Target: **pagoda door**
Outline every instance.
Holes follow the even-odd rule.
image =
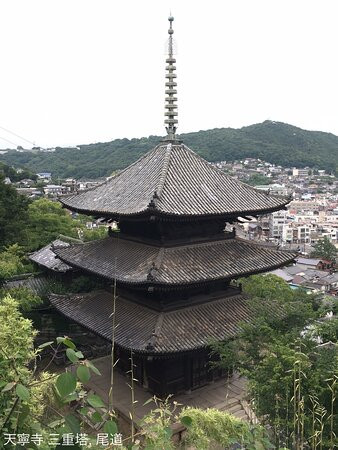
[[[191,362],[192,364],[192,389],[193,389],[206,385],[208,382],[208,364],[207,360],[204,355],[203,356],[199,356],[193,357]]]

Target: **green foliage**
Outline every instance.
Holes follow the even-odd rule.
[[[100,289],[103,287],[103,282],[92,277],[84,275],[80,275],[72,280],[70,283],[65,283],[61,281],[55,280],[50,280],[46,289],[46,295],[52,293],[61,295],[69,293],[80,293],[89,292],[93,290]]]
[[[0,304],[5,295],[10,295],[18,304],[20,310],[26,312],[31,311],[31,309],[38,306],[42,304],[43,300],[30,289],[26,287],[22,286],[17,286],[19,287],[14,287],[9,289],[7,288],[0,289]]]
[[[331,171],[335,169],[337,160],[338,138],[332,134],[305,130],[284,123],[265,121],[265,122],[238,129],[226,128],[203,131],[179,135],[183,142],[209,161],[214,161],[242,159],[248,157],[258,158],[277,164],[284,164],[286,160],[290,166],[302,167],[307,166],[321,168]],[[54,176],[82,178],[108,176],[114,171],[126,167],[160,142],[162,138],[154,135],[148,138],[134,139],[117,139],[111,142],[86,145],[79,145],[80,149],[58,148],[52,153],[46,153],[38,151],[21,153],[14,151],[10,151],[0,157],[2,161],[18,166],[25,166],[35,172],[52,171]]]
[[[328,381],[338,371],[337,356],[337,349],[331,348],[317,350],[316,345],[313,341],[302,339],[299,343],[299,347],[294,343],[284,344],[275,340],[272,344],[266,347],[265,354],[260,363],[256,365],[254,371],[247,372],[251,393],[256,399],[256,413],[267,418],[269,423],[273,425],[276,429],[278,441],[284,434],[285,444],[291,442],[292,435],[285,432],[289,430],[297,434],[293,424],[300,422],[304,428],[303,435],[305,441],[310,441],[312,433],[311,406],[311,397],[315,396],[321,406],[327,413],[330,409],[331,395]],[[330,435],[330,425],[326,421],[323,425],[323,437],[325,441]],[[336,414],[333,418],[334,427],[338,426]],[[301,440],[299,433],[297,439]]]
[[[248,181],[248,184],[255,186],[260,185],[267,185],[271,183],[271,178],[269,178],[261,174],[257,173],[251,175]]]
[[[18,302],[8,295],[0,301],[0,340],[1,344],[0,359],[0,379],[9,382],[11,377],[14,378],[14,373],[22,371],[24,381],[27,374],[26,369],[22,368],[34,357],[33,342],[36,332],[33,328],[30,320],[23,318],[18,308]]]
[[[91,374],[90,376],[90,371],[88,367],[84,365],[80,365],[77,369],[77,376],[79,380],[83,383],[87,383],[89,381]]]
[[[324,343],[330,341],[334,343],[338,343],[338,317],[334,315],[331,319],[323,321],[319,323],[315,326],[314,334],[318,336]]]
[[[263,322],[274,330],[282,333],[289,331],[298,332],[311,320],[318,314],[314,311],[318,306],[318,298],[314,295],[309,295],[304,289],[292,289],[285,281],[273,274],[266,275],[254,275],[240,280],[244,291],[251,299],[249,303],[253,311],[253,315],[257,318],[258,322]],[[243,329],[248,329],[245,325]]]
[[[266,275],[253,275],[247,278],[243,278],[239,280],[242,286],[243,291],[251,297],[253,298],[257,297],[263,299],[272,300],[277,298],[284,301],[285,300],[290,301],[294,296],[294,292],[286,282],[281,278],[277,276],[272,274]]]
[[[0,426],[6,415],[6,412],[13,402],[13,390],[17,384],[25,386],[29,379],[31,374],[28,368],[28,364],[34,356],[33,341],[36,334],[32,326],[31,321],[22,317],[18,309],[18,303],[8,295],[0,301],[0,321],[1,325],[0,330],[0,379],[3,390],[0,394]],[[19,395],[24,391],[19,387]]]
[[[335,246],[331,243],[329,238],[326,235],[325,237],[317,242],[314,246],[314,250],[311,254],[311,257],[320,258],[331,261],[336,259],[337,254],[337,250]]]
[[[234,444],[240,444],[241,448],[254,449],[267,449],[272,448],[271,444],[267,438],[265,430],[261,427],[257,426],[252,426],[226,412],[214,409],[200,410],[202,409],[188,407],[183,409],[179,416],[180,420],[187,426],[186,443],[191,446],[200,450],[208,450],[218,445],[224,448],[228,448]]]
[[[298,442],[309,440],[312,432],[311,413],[311,399],[314,395],[323,411],[330,411],[332,396],[327,379],[332,379],[338,370],[337,349],[333,346],[326,348],[317,348],[318,335],[324,343],[330,340],[336,341],[337,323],[335,318],[325,322],[317,320],[324,311],[322,307],[318,308],[319,299],[300,290],[293,290],[282,280],[272,275],[256,275],[242,281],[244,292],[252,297],[249,303],[253,311],[254,320],[249,324],[242,324],[242,330],[233,342],[215,345],[213,350],[220,355],[219,365],[223,367],[229,360],[229,343],[238,370],[248,378],[250,393],[254,401],[255,410],[258,415],[265,418],[274,429],[277,449],[282,444],[286,446],[290,445],[293,439]],[[333,417],[333,425],[323,425],[322,434],[323,441],[330,437],[330,426],[336,426],[337,416]],[[299,448],[294,444],[293,448]]]
[[[147,450],[170,450],[175,448],[171,439],[172,433],[170,426],[174,418],[174,414],[178,405],[176,401],[171,405],[169,401],[170,400],[170,396],[163,400],[160,399],[155,396],[144,403],[146,404],[152,401],[155,403],[155,408],[151,410],[152,411],[141,420],[141,433],[144,437],[144,445]]]
[[[76,349],[75,345],[67,336],[57,338],[56,347],[54,342],[49,342],[41,345],[37,350],[33,350],[33,341],[36,333],[33,329],[31,322],[23,318],[18,309],[18,304],[11,297],[7,296],[0,305],[0,321],[7,325],[0,331],[0,340],[1,344],[0,353],[0,447],[3,447],[4,433],[25,433],[30,434],[38,432],[46,437],[51,433],[56,433],[60,435],[67,433],[80,433],[84,420],[96,423],[95,416],[99,416],[99,421],[103,423],[103,431],[112,435],[118,431],[117,424],[113,419],[113,415],[109,414],[102,399],[96,394],[88,395],[81,387],[81,382],[87,382],[91,375],[90,371],[100,374],[94,365],[85,359],[82,353]],[[75,372],[66,371],[58,375],[51,375],[43,371],[38,376],[33,369],[34,362],[41,351],[50,345],[55,353],[62,346],[66,346],[66,354],[70,362],[77,366]],[[89,441],[92,448],[98,448],[90,437]],[[74,410],[80,405],[82,406],[78,413]],[[50,448],[43,445],[40,448],[45,449]],[[100,408],[101,415],[96,408]]]
[[[26,248],[30,250],[36,250],[46,245],[56,238],[61,234],[76,238],[77,236],[77,232],[78,222],[72,219],[69,213],[64,209],[62,207],[60,203],[51,201],[47,199],[40,199],[33,202],[29,205],[29,214],[27,226],[28,239],[26,243]]]
[[[0,181],[0,251],[5,249],[7,245],[11,245],[17,243],[27,251],[34,251],[48,244],[55,239],[62,235],[72,238],[79,238],[79,233],[82,233],[84,241],[87,241],[104,238],[107,234],[107,230],[103,227],[95,228],[91,230],[87,229],[85,224],[90,218],[83,216],[79,216],[79,219],[73,219],[67,210],[63,208],[59,202],[55,202],[44,198],[29,202],[24,197],[19,195],[11,186],[6,185]],[[5,278],[20,272],[15,272],[9,267],[8,273]],[[26,262],[21,261],[25,263],[27,271],[32,271],[33,267]],[[1,278],[1,267],[0,269],[0,280]],[[9,192],[2,192],[5,190]]]
[[[236,339],[234,340],[230,340],[225,342],[221,342],[215,341],[210,342],[211,352],[211,356],[216,360],[211,362],[211,366],[221,368],[227,371],[228,375],[232,374],[234,368],[237,368],[239,361],[238,349],[238,345]]]
[[[102,282],[100,282],[91,277],[83,275],[81,275],[80,277],[74,278],[68,288],[67,287],[68,292],[76,293],[85,292],[89,292],[93,290],[98,289],[102,287]]]
[[[3,281],[16,275],[22,274],[26,272],[25,260],[23,255],[22,250],[17,244],[15,244],[8,247],[2,252],[0,254],[0,286]]]
[[[70,372],[66,372],[59,375],[56,381],[56,387],[60,396],[65,397],[74,392],[75,392],[76,386],[76,380],[75,376],[71,373]]]
[[[18,171],[12,167],[0,162],[0,176],[6,177],[10,178],[11,182],[17,182],[26,179],[36,180],[38,176],[26,168],[22,169]]]
[[[0,175],[0,252],[7,246],[19,242],[19,243],[26,239],[26,231],[25,229],[28,218],[28,210],[29,200],[25,197],[18,194],[14,187],[10,185],[4,184],[3,179]]]
[[[333,312],[334,316],[338,314],[338,297],[326,296],[325,297],[321,299],[320,305],[318,311],[321,317],[322,316],[329,312]]]
[[[93,406],[91,407],[99,408],[104,407],[104,404],[102,400],[98,395],[92,394],[88,396],[87,400],[89,405]]]
[[[96,228],[89,229],[85,228],[83,230],[83,240],[87,242],[87,241],[91,241],[105,238],[106,236],[107,238],[107,229],[104,227],[98,227]]]

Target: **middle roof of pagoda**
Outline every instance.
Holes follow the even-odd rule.
[[[198,217],[219,215],[224,216],[235,216],[255,214],[262,214],[282,209],[290,200],[284,197],[273,196],[252,187],[232,178],[206,161],[183,144],[177,141],[161,143],[114,177],[94,188],[60,199],[65,207],[78,212],[104,216],[117,217],[156,214],[166,216]]]
[[[118,282],[137,285],[159,285],[163,286],[186,285],[217,280],[228,280],[256,273],[265,272],[291,263],[297,257],[295,253],[260,246],[255,243],[239,239],[224,239],[208,242],[168,247],[144,244],[116,237],[109,237],[101,240],[93,241],[82,244],[75,244],[68,247],[55,250],[56,255],[67,264],[113,281],[115,277]]]

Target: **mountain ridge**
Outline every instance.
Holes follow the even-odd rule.
[[[225,160],[229,161],[248,157],[259,158],[269,162],[285,166],[302,167],[306,166],[338,172],[338,137],[331,133],[319,131],[310,131],[282,122],[267,120],[263,122],[239,128],[218,128],[182,134],[177,136],[190,148],[210,162]],[[59,177],[93,178],[110,175],[113,171],[121,169],[129,165],[161,141],[164,137],[156,136],[149,136],[148,138],[118,139],[109,142],[80,145],[76,148],[65,148],[57,147],[54,153],[48,153],[39,151],[22,153],[10,150],[5,154],[0,155],[0,161],[18,167],[26,167],[35,172],[52,172],[54,176]]]

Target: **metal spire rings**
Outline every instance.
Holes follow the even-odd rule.
[[[175,134],[176,132],[178,122],[177,117],[177,96],[176,98],[177,90],[177,84],[175,80],[177,76],[175,73],[176,68],[175,66],[176,60],[173,56],[173,35],[174,31],[172,27],[172,23],[175,19],[171,16],[168,18],[170,25],[168,32],[169,36],[168,51],[168,57],[166,60],[167,65],[166,68],[166,78],[167,80],[165,84],[166,88],[165,92],[166,96],[165,101],[165,121],[164,121],[167,133],[167,140],[175,140],[176,138]]]

